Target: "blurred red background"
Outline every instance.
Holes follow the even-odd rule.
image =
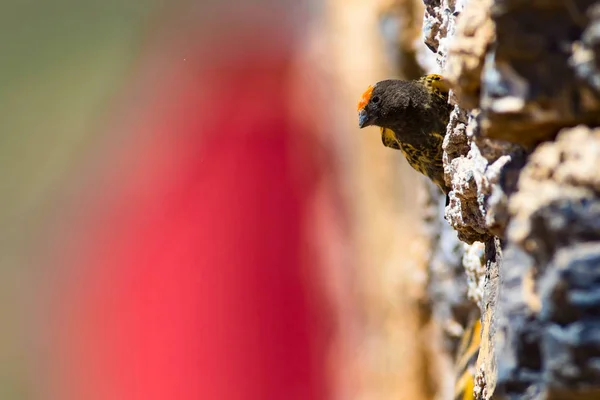
[[[90,154],[79,166],[79,184],[72,186],[59,211],[63,232],[53,238],[54,261],[63,273],[49,308],[50,359],[61,361],[51,372],[45,391],[51,399],[325,399],[333,397],[328,365],[336,333],[336,316],[323,283],[323,255],[317,254],[318,228],[347,240],[344,231],[327,225],[342,226],[346,217],[333,160],[334,155],[318,129],[318,120],[327,114],[327,105],[318,96],[319,86],[303,95],[296,89],[311,82],[296,82],[318,74],[297,57],[308,14],[305,3],[265,1],[251,5],[179,4],[178,9],[170,5],[151,31],[117,103],[108,109],[106,128]],[[254,7],[273,7],[271,14],[253,12]]]
[[[359,131],[356,125],[355,102],[367,85],[391,73],[383,67],[377,27],[376,2],[337,0],[209,0],[53,1],[32,0],[7,3],[0,18],[0,51],[4,55],[0,76],[0,268],[0,319],[7,322],[0,331],[0,362],[0,398],[13,400],[232,399],[355,399],[422,398],[422,352],[413,340],[421,325],[413,294],[420,291],[413,278],[419,264],[411,256],[417,222],[414,172],[401,173],[401,156],[382,147],[377,131]]]

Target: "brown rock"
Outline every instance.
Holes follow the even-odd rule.
[[[586,38],[590,43],[598,22],[589,15],[593,11],[591,7],[595,2],[591,0],[570,1],[554,0],[543,1],[497,0],[492,8],[491,16],[496,28],[496,42],[486,57],[483,70],[483,80],[480,103],[484,116],[483,125],[485,136],[514,142],[530,147],[544,140],[552,139],[561,128],[580,124],[600,124],[600,101],[594,94],[593,86],[599,75],[590,72],[591,64],[581,61],[583,54],[577,52],[577,45]],[[587,81],[580,79],[577,75],[588,77]]]
[[[491,0],[473,0],[457,19],[456,32],[455,36],[448,47],[445,76],[453,85],[459,96],[461,106],[469,109],[478,108],[479,104],[482,68],[484,59],[489,47],[495,41],[495,28],[490,15]]]

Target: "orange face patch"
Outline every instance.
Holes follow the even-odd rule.
[[[363,109],[368,103],[369,102],[374,88],[373,86],[369,86],[367,90],[363,93],[358,104],[357,109],[359,111]]]

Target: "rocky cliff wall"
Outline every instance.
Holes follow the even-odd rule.
[[[447,351],[452,352],[468,314],[478,307],[483,325],[482,345],[477,365],[475,396],[484,399],[600,399],[600,129],[595,129],[600,123],[600,2],[577,0],[426,0],[421,39],[425,46],[412,42],[403,46],[414,46],[415,58],[424,70],[442,72],[453,85],[451,100],[455,105],[444,143],[446,180],[451,186],[450,202],[442,213],[439,196],[432,189],[427,220],[431,249],[429,268],[429,302],[432,314],[448,341]],[[448,398],[448,394],[439,392],[437,398]]]

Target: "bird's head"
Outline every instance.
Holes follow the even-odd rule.
[[[384,80],[368,87],[361,97],[357,107],[358,115],[359,128],[362,128],[375,125],[382,127],[389,128],[394,119],[399,117],[403,111],[407,108],[410,103],[410,97],[406,94],[410,93],[408,86],[412,83],[398,80]]]

